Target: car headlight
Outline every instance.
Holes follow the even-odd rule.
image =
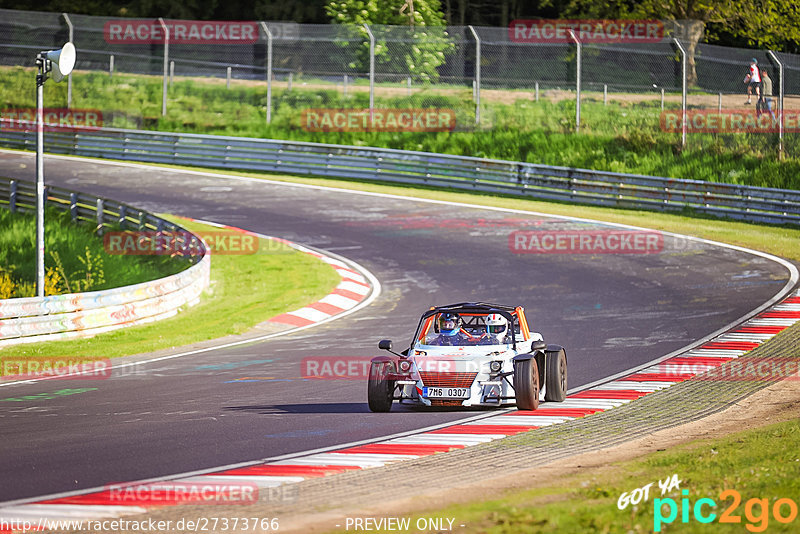
[[[399,363],[399,367],[400,371],[404,372],[408,372],[411,368],[411,362],[407,360],[401,360]]]
[[[491,361],[489,365],[491,372],[495,373],[500,371],[502,367],[502,362],[498,361]]]

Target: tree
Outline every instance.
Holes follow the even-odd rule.
[[[723,23],[734,37],[744,37],[752,46],[771,47],[787,42],[800,43],[800,11],[795,3],[782,0],[642,0],[638,2],[622,0],[570,0],[565,6],[565,14],[590,18],[654,18],[674,22],[679,38],[687,43],[688,68],[688,84],[695,84],[697,80],[695,57],[696,48],[705,35],[707,23]]]
[[[404,72],[424,81],[436,81],[439,76],[437,68],[445,62],[445,52],[455,49],[444,26],[444,19],[437,0],[332,0],[326,7],[326,12],[333,22],[338,24],[349,25],[356,36],[365,42],[358,55],[358,64],[354,63],[350,67],[365,70],[369,63],[369,40],[364,24],[373,25],[394,25],[400,27],[389,27],[371,28],[375,37],[375,62],[385,65],[402,62]]]

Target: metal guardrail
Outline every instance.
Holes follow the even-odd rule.
[[[800,191],[597,171],[500,160],[378,148],[248,138],[115,129],[71,129],[63,131],[46,132],[45,147],[46,152],[134,161],[273,172],[426,185],[473,191],[516,195],[539,199],[605,206],[670,211],[690,209],[696,212],[754,222],[785,224],[800,224]],[[25,129],[0,131],[0,145],[25,150],[35,150],[35,130]]]
[[[174,315],[180,307],[196,302],[203,290],[208,286],[210,271],[210,256],[201,240],[178,225],[149,213],[115,201],[53,187],[47,187],[46,191],[47,205],[69,211],[73,220],[94,223],[99,236],[108,228],[153,232],[174,236],[177,242],[184,241],[187,247],[203,254],[192,258],[194,264],[179,273],[148,282],[107,290],[73,294],[0,300],[0,346],[22,343],[89,336],[127,326],[161,319]],[[34,183],[0,178],[0,207],[21,212],[36,212],[36,187]]]

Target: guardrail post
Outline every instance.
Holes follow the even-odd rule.
[[[74,30],[73,25],[68,14],[66,13],[62,13],[62,17],[64,18],[69,30],[69,42],[74,43]],[[68,75],[67,105],[67,108],[71,108],[71,104],[73,91],[72,78],[72,71]]]
[[[672,38],[679,50],[681,55],[682,69],[681,68],[682,76],[682,148],[684,148],[686,143],[687,123],[687,53],[682,44],[678,40],[677,38]]]
[[[16,212],[17,189],[18,185],[17,180],[11,180],[9,184],[10,189],[9,192],[9,208],[12,213]]]
[[[481,40],[471,24],[469,28],[475,40],[476,44],[475,74],[475,100],[476,104],[475,119],[476,126],[480,123],[480,77],[481,55]]]
[[[126,220],[126,206],[124,205],[120,205],[119,212],[119,218],[118,222],[121,230],[125,230]]]
[[[97,231],[97,235],[102,236],[103,234],[103,229],[104,225],[103,221],[104,217],[104,203],[102,198],[98,198],[96,202],[96,213]]]
[[[167,101],[168,79],[169,48],[169,30],[164,21],[160,16],[158,20],[164,33],[164,46],[163,69],[162,96],[162,116],[166,116],[167,112]]]
[[[267,80],[267,90],[266,121],[267,125],[271,123],[271,110],[272,94],[273,62],[273,36],[266,23],[261,20],[260,24],[267,38],[267,70],[266,74]]]
[[[576,45],[576,133],[579,132],[580,126],[581,96],[581,56],[582,48],[581,44],[573,30],[569,29],[569,33]]]
[[[778,123],[779,145],[779,158],[783,160],[784,154],[783,146],[784,128],[784,91],[785,87],[784,82],[784,65],[772,50],[767,51],[771,57],[779,66],[779,79],[780,77],[778,88],[779,92],[778,105]]]
[[[77,193],[72,192],[70,195],[70,204],[69,209],[71,218],[74,222],[78,222],[78,207],[77,205],[78,197]]]
[[[139,211],[137,216],[138,222],[137,228],[139,231],[143,231],[146,227],[146,216],[144,212],[143,211]]]
[[[369,91],[370,127],[374,126],[374,85],[375,63],[375,42],[374,35],[366,22],[364,26],[369,38],[369,84],[370,88]]]

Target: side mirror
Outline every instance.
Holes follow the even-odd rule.
[[[379,341],[378,347],[379,349],[384,350],[391,351],[392,349],[392,341],[387,339],[386,339]]]

